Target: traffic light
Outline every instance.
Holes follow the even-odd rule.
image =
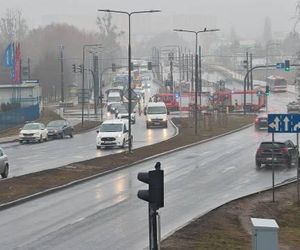
[[[149,69],[147,70],[152,70],[152,62],[148,62],[147,68]]]
[[[79,66],[79,72],[82,73],[83,73],[83,65],[81,63]]]
[[[76,72],[76,64],[72,64],[72,70],[75,74]]]
[[[162,207],[164,207],[164,175],[163,170],[160,170],[160,162],[157,162],[155,166],[155,170],[150,171],[146,172],[139,172],[137,178],[142,182],[149,184],[149,189],[147,190],[139,190],[137,196],[141,199],[150,203],[150,205],[155,206],[154,209],[158,209]]]
[[[257,96],[261,96],[262,92],[260,89],[257,89],[257,94],[256,92]]]
[[[248,70],[248,60],[243,60],[242,64],[243,62],[243,68]]]
[[[268,96],[270,95],[270,86],[268,85],[266,85],[266,88],[265,95]]]
[[[289,60],[285,60],[285,64],[284,62],[285,67],[285,71],[290,71],[290,61]]]
[[[114,63],[112,63],[112,72],[116,72],[116,64]]]

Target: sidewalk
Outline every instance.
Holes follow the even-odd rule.
[[[7,143],[14,142],[18,141],[18,136],[16,135],[17,136],[4,137],[0,138],[0,147],[1,145],[2,144]]]

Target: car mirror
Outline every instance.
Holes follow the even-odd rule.
[[[168,111],[167,109],[167,115],[171,114],[170,113],[169,109]]]
[[[129,130],[124,130],[124,133],[127,133],[128,131]]]

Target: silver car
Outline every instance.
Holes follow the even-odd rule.
[[[8,158],[6,154],[4,152],[2,148],[0,148],[0,173],[2,177],[3,178],[7,178],[8,176],[9,169]]]

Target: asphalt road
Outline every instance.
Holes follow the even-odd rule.
[[[8,155],[10,167],[9,178],[47,169],[55,168],[75,162],[86,160],[97,157],[124,151],[124,149],[112,148],[114,149],[98,150],[96,148],[96,129],[86,133],[76,135],[72,138],[53,140],[39,144],[40,143],[20,144],[15,142],[1,145],[7,155]],[[158,128],[146,129],[145,120],[144,115],[140,116],[136,112],[136,124],[132,125],[133,144],[133,148],[141,147],[147,145],[153,144],[170,138],[175,135],[176,129],[172,126],[168,126],[168,128]],[[145,94],[147,103],[148,98],[157,92],[159,87],[155,84],[151,82],[151,88],[146,89]]]
[[[269,134],[264,131],[255,131],[253,126],[239,132],[181,151],[177,152],[98,178],[94,180],[20,205],[0,212],[0,235],[1,249],[55,249],[60,250],[71,249],[75,250],[84,249],[134,249],[140,250],[148,245],[147,203],[138,199],[135,195],[139,189],[147,189],[146,185],[136,180],[137,172],[153,169],[156,161],[160,161],[165,172],[165,207],[160,210],[163,237],[169,234],[190,220],[228,201],[263,189],[271,186],[272,180],[271,170],[267,168],[256,170],[254,156],[258,145],[262,141],[271,139]],[[273,110],[280,112],[285,108],[283,104],[292,98],[289,93],[271,95],[270,101]],[[283,167],[277,167],[275,174],[275,182],[279,183],[296,175],[296,168],[287,169]],[[275,136],[276,140],[281,140],[289,138],[295,141],[295,135],[282,134]]]

